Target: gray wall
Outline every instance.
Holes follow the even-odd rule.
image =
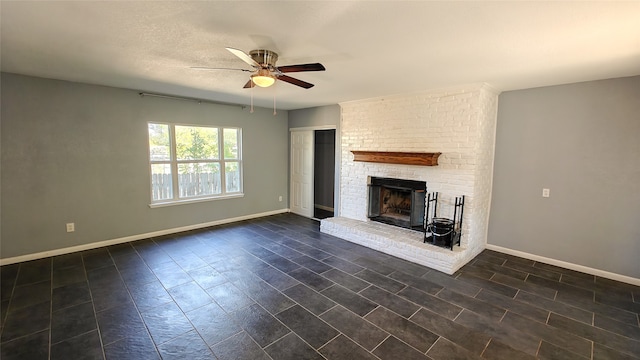
[[[506,92],[500,94],[499,103],[493,187],[488,243],[507,248],[636,278],[640,278],[640,118],[640,76]],[[550,198],[542,198],[542,188],[550,188]]]
[[[335,159],[333,179],[335,187],[333,203],[334,211],[334,215],[338,216],[339,204],[339,196],[340,176],[340,165],[341,161],[340,156],[341,152],[340,147],[340,132],[341,110],[340,105],[330,105],[326,106],[303,109],[289,111],[289,128],[320,128],[335,127],[337,136],[334,152]],[[320,179],[326,185],[330,179]],[[329,192],[328,190],[322,189],[321,191]],[[313,190],[317,192],[318,188]],[[324,193],[320,196],[324,197]],[[322,203],[319,205],[327,205]]]
[[[51,80],[4,73],[1,77],[1,123],[2,178],[0,258],[6,258],[214,221],[286,209],[288,201],[287,175],[288,167],[288,111],[280,111],[273,117],[271,109],[256,108],[253,114],[242,107],[138,96],[138,91]],[[150,197],[147,128],[147,121],[177,122],[188,124],[235,126],[243,128],[244,197],[149,209]],[[75,233],[65,233],[66,222],[75,222]],[[277,201],[282,194],[283,202]]]
[[[326,106],[294,110],[289,111],[289,128],[313,127],[330,126],[335,126],[339,128],[341,116],[341,110],[339,105],[331,105]]]

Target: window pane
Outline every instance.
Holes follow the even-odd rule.
[[[153,201],[164,200],[173,198],[173,185],[171,172],[171,168],[170,164],[151,164],[151,179],[152,197]]]
[[[208,160],[219,159],[218,142],[218,128],[183,126],[175,126],[176,148],[177,160]]]
[[[170,161],[170,144],[169,125],[165,124],[159,124],[149,123],[148,126],[149,137],[149,141],[150,161]]]
[[[220,163],[180,163],[178,166],[178,179],[179,197],[182,198],[221,194]]]
[[[240,179],[239,162],[226,162],[225,167],[225,189],[227,193],[236,192],[240,192]]]
[[[238,129],[228,129],[223,129],[224,143],[224,159],[238,159]]]

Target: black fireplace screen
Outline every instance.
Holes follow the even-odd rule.
[[[373,177],[369,177],[368,185],[369,189],[368,217],[372,220],[419,231],[423,231],[424,226],[425,210],[426,182],[410,180],[389,178]]]

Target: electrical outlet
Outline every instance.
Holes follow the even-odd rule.
[[[69,232],[74,232],[75,230],[75,224],[73,223],[67,223],[66,226],[66,231]]]
[[[279,202],[282,202],[283,201],[283,197],[281,196],[279,196]]]
[[[542,193],[542,197],[543,197],[547,198],[550,197],[550,189],[546,188],[543,188]]]

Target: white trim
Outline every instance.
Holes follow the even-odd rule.
[[[225,219],[185,226],[146,233],[108,240],[47,251],[8,258],[0,259],[0,266],[33,260],[93,249],[134,241],[176,233],[203,228],[257,218],[290,212],[289,208],[283,209]]]
[[[489,244],[487,244],[486,248],[491,250],[528,259],[573,270],[614,280],[638,286],[640,286],[640,279],[624,275],[618,274],[567,262],[520,251]]]
[[[189,124],[169,122],[169,123],[149,121],[147,124],[147,136],[149,139],[149,125],[166,125],[168,128],[168,133],[170,149],[169,160],[153,160],[151,156],[151,144],[148,145],[150,180],[153,178],[153,165],[169,165],[171,168],[172,190],[172,198],[154,201],[153,196],[153,190],[150,186],[150,192],[151,208],[160,206],[177,205],[193,202],[198,202],[202,199],[206,201],[218,198],[228,198],[243,194],[243,172],[242,127],[222,126],[215,126],[195,124]],[[202,196],[195,199],[190,198],[186,199],[180,197],[179,171],[179,165],[191,163],[208,164],[219,164],[221,194],[218,194]],[[216,137],[218,141],[218,158],[194,159],[177,159],[177,136],[176,127],[211,129],[215,129],[217,134]],[[227,193],[226,186],[227,173],[226,166],[227,163],[237,163],[238,165],[240,188],[238,192]],[[237,155],[235,159],[231,158],[227,159],[224,154],[224,146],[225,142],[224,135],[225,130],[235,130],[236,134]]]
[[[310,218],[313,218],[314,212],[313,204],[315,197],[315,130],[295,130],[290,132],[289,145],[290,143],[289,154],[289,205],[292,212],[296,214]],[[298,206],[293,206],[295,202],[294,189],[294,167],[296,163],[293,158],[294,156],[294,138],[297,134],[303,137],[302,143],[302,147],[305,148],[304,138],[309,137],[311,143],[309,151],[311,155],[303,156],[308,153],[303,150],[301,158],[303,170],[306,163],[310,163],[310,181],[308,185],[303,187],[309,192],[309,209],[305,211],[304,206],[304,200],[301,199],[302,203]],[[305,190],[302,190],[301,196],[304,197]],[[303,174],[302,177],[307,178]]]
[[[296,131],[323,130],[330,130],[337,129],[337,125],[321,125],[317,126],[301,127],[293,128],[289,128],[289,131]]]
[[[244,197],[244,193],[239,194],[223,195],[212,197],[195,198],[180,200],[171,201],[163,202],[158,202],[149,204],[150,209],[151,208],[164,207],[168,206],[181,205],[202,202],[228,199],[235,198],[239,198]]]
[[[341,149],[340,134],[338,125],[316,125],[318,126],[313,126],[289,128],[290,133],[294,131],[314,131],[315,136],[315,131],[330,130],[336,130],[335,139],[335,147],[334,166],[335,172],[334,177],[334,210],[334,215],[337,216],[340,208],[340,192],[335,190],[340,188],[341,184],[340,182],[341,178]],[[289,154],[291,157],[291,139],[289,139]],[[342,118],[342,107],[340,107],[340,122]],[[291,182],[291,173],[289,168],[289,182]]]

